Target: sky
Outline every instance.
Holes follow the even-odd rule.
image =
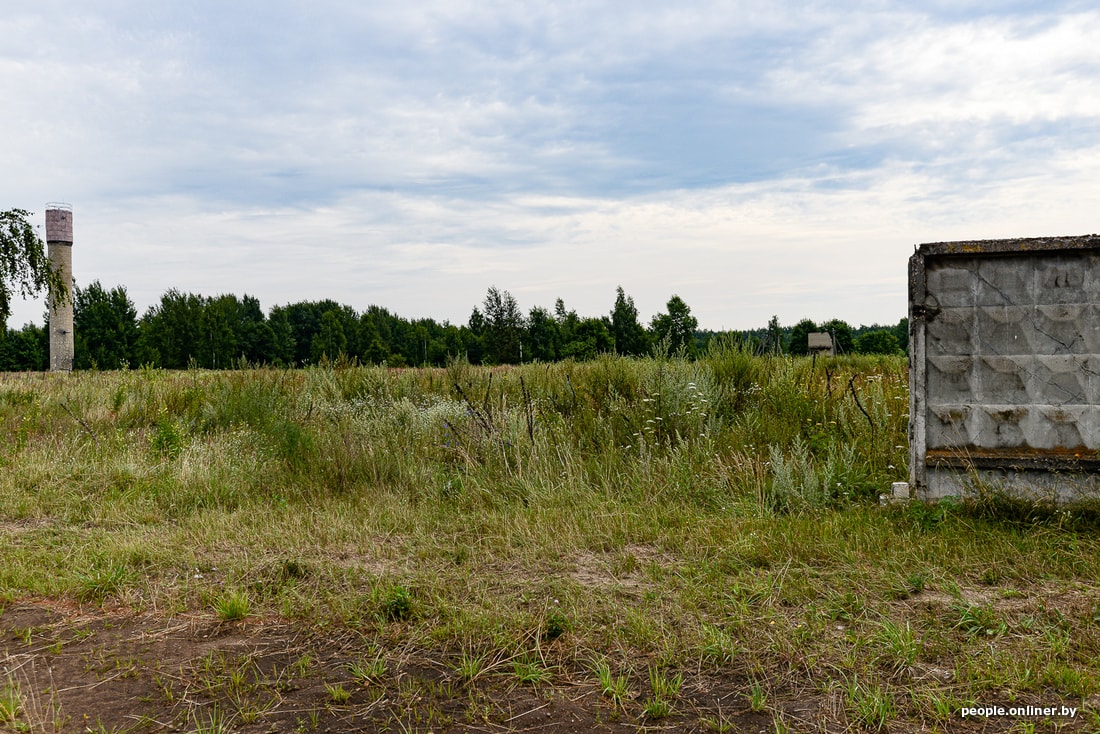
[[[140,315],[170,288],[207,295],[254,295],[265,307],[330,298],[361,311],[375,303],[405,317],[464,323],[491,285],[511,293],[524,311],[562,299],[582,316],[608,314],[621,285],[647,323],[677,293],[705,329],[756,329],[776,315],[783,324],[841,318],[853,324],[896,323],[907,311],[906,268],[915,245],[926,242],[1094,233],[1100,229],[1100,14],[1093,2],[952,0],[839,2],[709,0],[586,2],[427,0],[241,0],[234,2],[0,0],[0,209],[26,208],[42,228],[47,201],[73,205],[75,280],[125,286]],[[43,320],[44,300],[15,302],[10,327]]]

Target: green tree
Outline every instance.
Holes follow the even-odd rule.
[[[446,332],[446,325],[438,323],[430,318],[422,318],[411,323],[421,339],[425,365],[442,366],[446,364],[448,356],[453,353],[449,351]]]
[[[562,346],[562,357],[571,357],[578,360],[587,360],[595,358],[598,354],[609,353],[614,350],[615,344],[610,327],[610,322],[605,318],[590,317],[579,320],[571,332],[571,340]]]
[[[0,371],[44,371],[49,369],[48,338],[47,328],[28,323],[20,331],[14,331],[1,327],[3,336],[0,340]]]
[[[811,320],[807,319],[803,319],[790,329],[787,350],[790,355],[808,355],[808,335],[818,331],[816,324]]]
[[[347,354],[347,340],[338,311],[334,309],[323,313],[320,330],[314,335],[311,344],[311,356],[314,364],[321,362],[325,358],[332,360]]]
[[[329,299],[314,302],[306,301],[290,304],[282,308],[285,312],[291,331],[294,347],[294,365],[299,366],[310,364],[313,357],[312,347],[314,337],[319,333],[325,313],[342,309],[341,305]],[[347,330],[345,327],[345,345],[348,338]]]
[[[428,365],[430,360],[430,354],[432,350],[432,343],[431,332],[427,323],[422,319],[410,324],[413,344],[416,348],[416,359],[409,362],[423,366]]]
[[[907,317],[901,319],[898,324],[894,327],[894,333],[898,341],[900,347],[903,352],[908,352],[909,337],[909,321]]]
[[[541,307],[534,307],[530,310],[527,320],[527,334],[525,356],[531,359],[548,362],[558,359],[561,348],[560,330],[557,321],[547,310]]]
[[[272,333],[272,352],[263,360],[279,366],[290,367],[295,366],[295,347],[293,331],[290,325],[285,308],[273,307],[267,321]]]
[[[485,316],[484,336],[486,361],[497,364],[517,364],[521,358],[521,338],[524,328],[523,317],[515,300],[508,291],[500,291],[494,286],[489,288],[484,302]]]
[[[215,298],[203,299],[202,315],[199,332],[200,346],[196,361],[203,367],[214,369],[225,369],[231,367],[241,354],[237,333],[240,321],[240,303],[234,295],[223,295]]]
[[[275,331],[265,317],[258,299],[246,294],[239,302],[236,322],[234,327],[239,355],[243,357],[251,364],[272,364],[277,361]]]
[[[465,357],[472,364],[481,364],[485,358],[485,345],[486,321],[484,316],[479,309],[475,306],[468,320],[467,327],[468,335],[465,347]]]
[[[210,340],[202,340],[202,327],[204,319],[205,299],[195,294],[185,294],[171,288],[161,298],[160,303],[150,307],[142,318],[140,324],[139,349],[141,360],[170,369],[186,369],[192,361],[200,364]]]
[[[651,330],[654,341],[662,343],[667,341],[670,354],[682,354],[689,358],[694,358],[696,354],[696,347],[694,333],[697,326],[697,319],[691,315],[690,309],[684,301],[677,295],[673,295],[666,305],[667,313],[660,313],[654,316],[651,325]]]
[[[473,338],[471,331],[467,326],[457,326],[444,322],[442,329],[442,336],[445,346],[444,361],[440,364],[446,364],[448,359],[462,357],[468,359],[468,346]]]
[[[783,353],[784,343],[784,328],[780,325],[777,314],[773,316],[769,321],[762,340],[762,350],[764,354],[778,355]]]
[[[894,355],[903,353],[901,349],[896,336],[891,329],[877,329],[860,335],[855,340],[855,351],[862,354],[875,354]]]
[[[568,344],[572,342],[574,338],[574,332],[580,323],[580,319],[575,310],[567,310],[565,305],[563,299],[559,298],[555,300],[554,317],[557,324],[558,335],[560,347],[559,350],[559,356],[565,356],[565,352]]]
[[[389,350],[378,324],[380,316],[368,309],[360,318],[361,353],[360,358],[363,362],[373,364],[381,364],[387,361]]]
[[[837,354],[849,354],[853,352],[854,348],[854,340],[851,326],[845,321],[837,319],[833,319],[820,325],[820,330],[832,334],[834,346]]]
[[[644,355],[649,350],[648,336],[644,328],[638,320],[638,312],[633,299],[625,294],[623,288],[619,286],[616,292],[616,300],[611,313],[611,330],[616,350],[620,355],[629,356]]]
[[[94,364],[102,369],[118,369],[124,365],[136,362],[136,349],[139,335],[136,309],[122,285],[107,291],[97,279],[84,289],[74,287],[74,363],[77,368],[86,369]]]
[[[0,212],[0,325],[5,325],[11,312],[11,300],[15,287],[23,297],[32,297],[45,290],[50,294],[64,299],[71,298],[70,284],[64,283],[60,274],[51,267],[43,242],[29,222],[30,212],[20,209],[13,209]]]
[[[390,337],[391,351],[388,361],[388,365],[397,367],[420,364],[424,353],[423,335],[417,330],[416,325],[400,317],[393,315],[390,321]]]

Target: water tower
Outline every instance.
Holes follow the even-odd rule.
[[[66,293],[49,295],[49,329],[50,371],[72,372],[74,362],[72,249],[73,239],[72,210],[69,204],[49,202],[46,206],[46,228],[49,263],[60,276],[66,287]]]

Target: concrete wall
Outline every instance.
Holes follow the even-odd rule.
[[[1063,501],[1100,497],[1100,236],[923,244],[910,260],[910,480],[913,496],[928,499],[965,494],[975,488],[975,480],[1025,496]]]
[[[48,257],[52,266],[60,273],[63,281],[68,286],[69,292],[64,298],[49,297],[49,329],[50,371],[72,371],[74,362],[72,248],[73,234],[71,209],[66,205],[47,204],[46,222]]]

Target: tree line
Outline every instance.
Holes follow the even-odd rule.
[[[0,371],[37,371],[49,368],[48,326],[29,324],[14,332],[6,327],[15,288],[25,297],[45,291],[74,301],[75,368],[115,369],[128,366],[228,368],[243,365],[303,366],[339,360],[371,364],[443,366],[450,359],[463,358],[474,364],[511,364],[528,361],[585,360],[607,352],[636,357],[654,350],[693,359],[719,333],[700,330],[688,305],[676,294],[646,327],[641,324],[634,301],[619,286],[611,312],[606,316],[580,317],[559,298],[552,312],[537,306],[524,315],[511,294],[491,286],[481,307],[474,307],[467,324],[459,326],[430,319],[407,320],[373,304],[363,314],[331,300],[307,301],[274,307],[265,315],[256,297],[228,295],[210,297],[170,290],[140,318],[123,285],[107,290],[97,280],[86,288],[68,287],[49,264],[44,244],[30,223],[30,212],[14,208],[0,214]],[[761,353],[806,353],[806,334],[817,329],[833,333],[839,352],[900,353],[907,348],[908,330],[905,318],[895,327],[852,327],[836,319],[818,326],[808,319],[785,329],[775,316],[764,330],[731,333],[747,346]]]
[[[551,310],[537,305],[524,313],[510,292],[490,286],[483,302],[474,308],[466,324],[457,325],[428,318],[405,319],[375,304],[361,312],[331,300],[305,301],[271,308],[266,314],[255,296],[222,295],[211,297],[170,289],[140,317],[122,285],[107,289],[97,281],[73,290],[76,369],[107,369],[143,365],[175,369],[193,367],[220,369],[259,364],[298,367],[342,360],[393,366],[441,366],[458,357],[474,364],[511,364],[534,361],[587,360],[608,352],[632,357],[661,352],[693,359],[713,339],[727,333],[761,353],[806,354],[806,334],[819,329],[832,332],[841,353],[900,354],[906,349],[908,332],[905,318],[895,327],[852,327],[839,319],[817,324],[807,319],[783,328],[775,317],[764,329],[723,333],[701,330],[689,307],[679,295],[672,295],[664,309],[643,326],[633,299],[619,287],[608,315],[582,317],[558,299]],[[18,330],[4,329],[0,337],[0,371],[43,370],[48,368],[48,327],[29,324]]]

